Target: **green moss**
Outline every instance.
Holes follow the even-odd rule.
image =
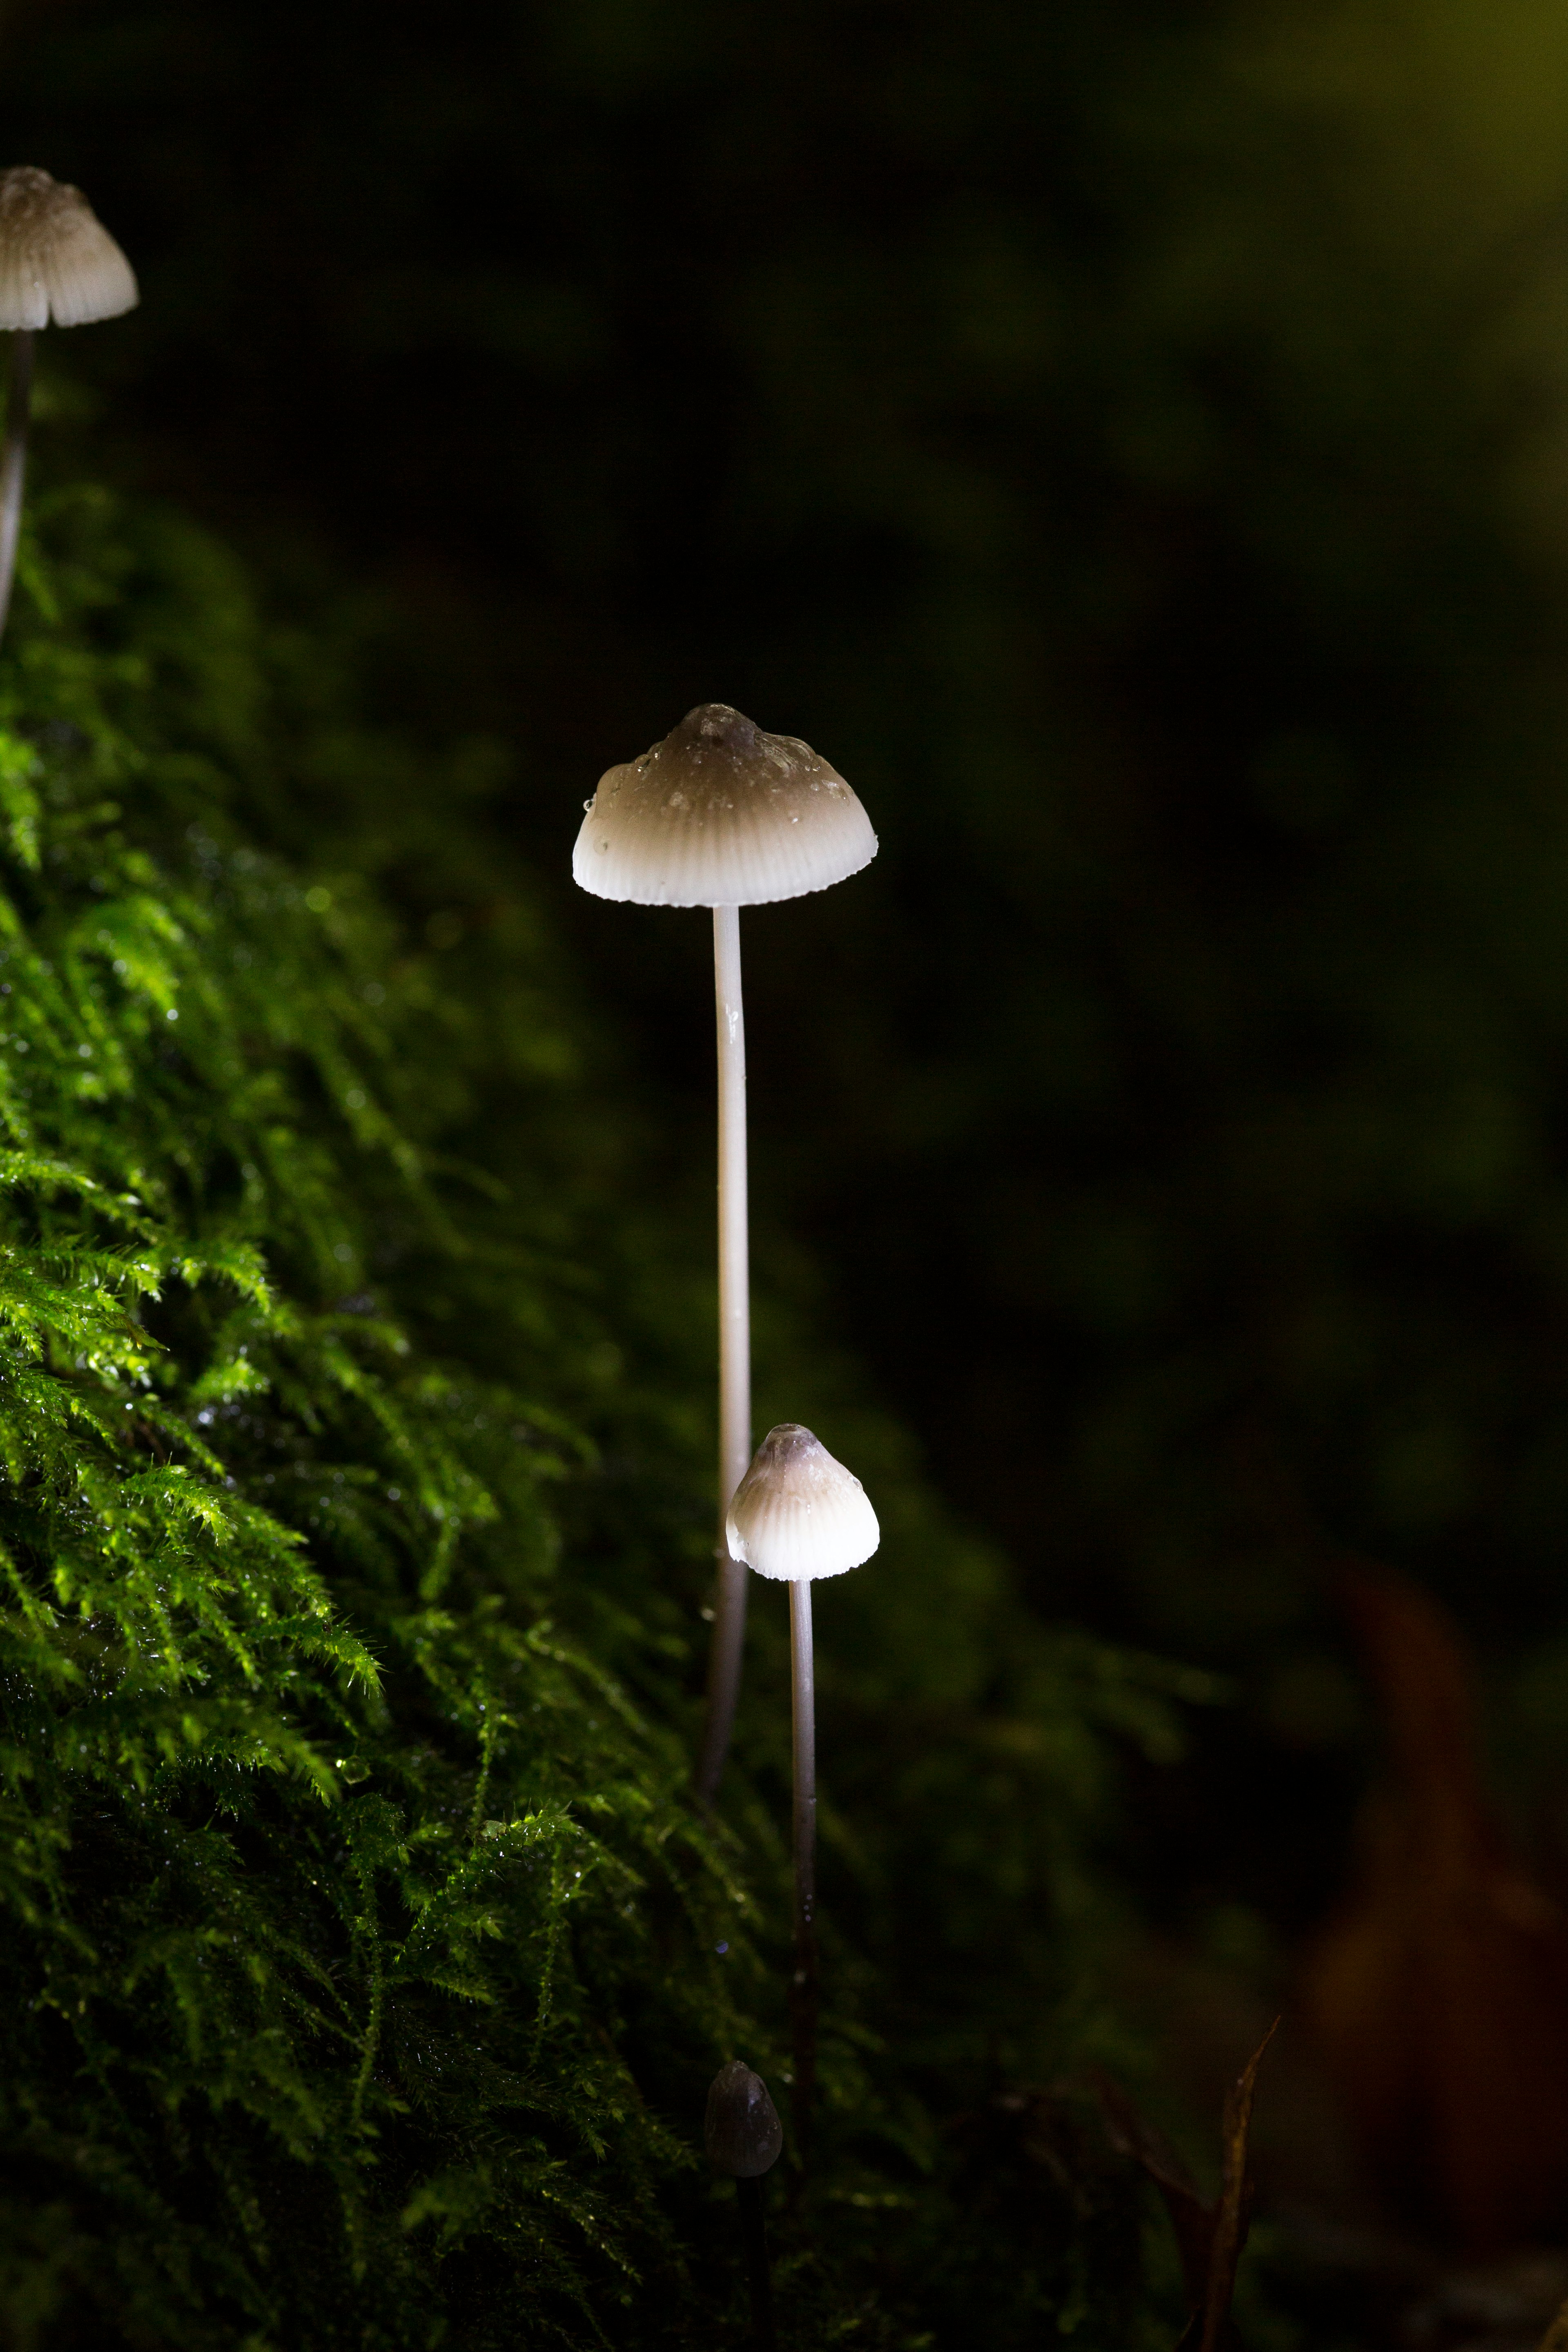
[[[628,1152],[519,876],[463,953],[370,878],[459,809],[473,749],[423,779],[405,745],[381,745],[386,801],[356,839],[353,810],[378,753],[329,663],[268,627],[233,561],[186,525],[79,491],[44,505],[0,678],[0,1895],[7,1913],[0,2013],[0,2328],[12,2344],[211,2347],[720,2341],[738,2321],[730,2217],[697,2158],[704,2087],[737,2049],[779,2078],[785,2065],[783,1630],[763,1605],[728,1821],[708,1832],[686,1798],[708,1547],[708,1298],[691,1239],[626,1206]],[[998,2326],[1070,2326],[1080,2344],[1126,2342],[1135,2304],[1137,2207],[1084,2121],[1052,2108],[1044,2154],[990,2094],[1117,2039],[1096,1974],[1115,1922],[1085,1855],[1109,1797],[1105,1727],[1170,1745],[1160,1677],[1029,1628],[1000,1562],[949,1528],[891,1431],[777,1307],[763,1380],[854,1431],[890,1530],[885,1563],[823,1612],[828,1962],[824,2171],[805,2210],[779,2222],[781,2300],[795,2326],[847,2343],[962,2342],[982,2306]],[[304,872],[276,850],[306,781],[340,774],[332,870]]]

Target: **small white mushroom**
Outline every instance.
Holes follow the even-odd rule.
[[[877,838],[857,794],[828,762],[798,739],[766,733],[729,706],[710,704],[695,708],[671,734],[635,761],[608,770],[588,806],[574,854],[574,877],[584,889],[602,898],[647,905],[739,907],[777,902],[828,887],[864,867],[877,855]]]
[[[783,1423],[769,1431],[736,1492],[726,1521],[731,1553],[763,1575],[789,1582],[791,1615],[793,1837],[795,1873],[795,1968],[790,1995],[795,2062],[792,2098],[797,2151],[803,2165],[808,2156],[816,2069],[818,1967],[816,1919],[815,1850],[816,1806],[814,1646],[811,1583],[862,1564],[879,1546],[879,1523],[859,1481],[802,1424]]]
[[[763,1576],[783,1580],[813,1580],[840,1574],[869,1559],[879,1544],[879,1525],[861,1482],[831,1455],[808,1428],[787,1423],[774,1427],[762,1443],[732,1501],[726,1524],[731,1551]]]
[[[0,634],[7,617],[20,529],[33,374],[35,331],[50,325],[72,327],[121,315],[140,299],[136,280],[123,252],[98,220],[79,190],[33,166],[17,166],[0,173],[0,330],[14,334],[4,454],[0,457]]]

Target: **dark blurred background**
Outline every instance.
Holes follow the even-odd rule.
[[[247,551],[287,631],[337,633],[393,745],[429,748],[441,849],[414,858],[389,825],[379,877],[437,946],[485,923],[508,889],[539,898],[598,1014],[605,1070],[652,1137],[658,1190],[701,1232],[711,1188],[709,935],[702,919],[605,907],[572,893],[568,852],[595,779],[710,697],[817,745],[857,785],[882,837],[876,867],[843,889],[745,919],[759,1258],[765,1284],[800,1295],[912,1427],[946,1494],[1007,1549],[1040,1612],[1229,1676],[1184,1765],[1135,1790],[1121,1863],[1151,1928],[1142,1998],[1179,2065],[1214,2042],[1233,2065],[1247,2005],[1298,2000],[1353,2077],[1356,2040],[1394,2011],[1453,2020],[1529,1946],[1492,2066],[1568,2067],[1555,1900],[1568,1855],[1568,16],[1546,0],[1245,0],[1229,8],[1100,0],[543,0],[437,10],[376,0],[7,0],[2,23],[4,155],[80,182],[142,273],[144,306],[120,328],[50,342],[39,462],[182,502]],[[1480,2250],[1556,2228],[1563,2151],[1544,2150],[1515,2227],[1411,2156],[1412,2115],[1466,2115],[1415,2054],[1362,2133],[1393,2214],[1447,2223]],[[326,768],[279,822],[307,856],[376,860],[374,784]],[[1450,1931],[1410,1923],[1446,1867],[1473,1940],[1436,1992],[1408,1957]]]

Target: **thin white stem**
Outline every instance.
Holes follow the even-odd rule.
[[[810,1580],[791,1581],[791,1629],[794,1855],[795,1866],[795,1961],[790,2000],[794,2049],[793,2108],[797,2155],[803,2167],[807,2162],[816,2075],[818,1989],[815,1859],[816,1815],[813,1624]]]
[[[23,329],[14,332],[4,452],[0,457],[0,635],[4,633],[9,609],[18,544],[25,484],[34,359],[34,331]]]
[[[739,916],[735,906],[713,908],[718,1064],[718,1163],[721,1398],[720,1423],[718,1563],[705,1727],[697,1780],[699,1801],[709,1808],[715,1800],[726,1759],[740,1687],[747,1602],[747,1568],[731,1558],[724,1528],[729,1505],[751,1462],[752,1434],[745,1051]]]

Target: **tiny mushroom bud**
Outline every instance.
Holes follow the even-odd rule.
[[[738,2179],[752,2179],[770,2170],[784,2147],[782,2126],[763,2080],[740,2060],[728,2063],[715,2077],[707,2095],[704,2143],[713,2168]]]
[[[798,1424],[776,1425],[762,1443],[733,1499],[727,1521],[727,1536],[734,1556],[765,1577],[794,1582],[840,1574],[869,1559],[880,1542],[878,1518],[860,1482],[831,1455],[809,1429]]]

